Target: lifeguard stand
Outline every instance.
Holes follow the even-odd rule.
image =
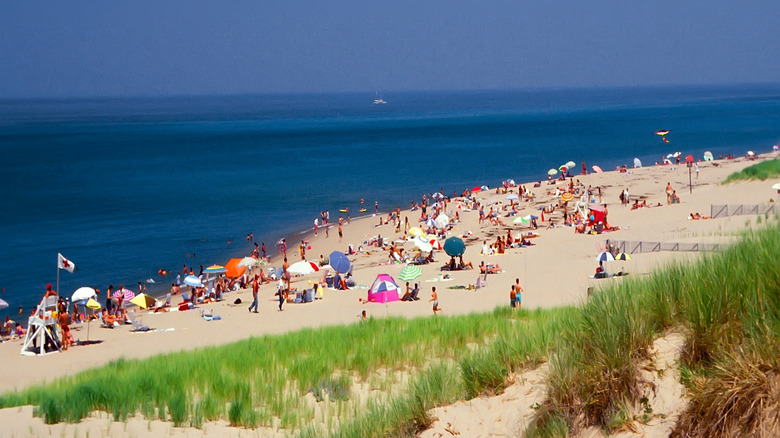
[[[586,190],[575,205],[575,211],[579,212],[583,217],[587,217],[588,209],[588,201],[587,197],[588,195]]]
[[[51,341],[56,347],[56,352],[61,352],[61,344],[57,338],[56,332],[56,328],[58,321],[52,316],[57,306],[58,296],[49,296],[44,298],[38,306],[34,315],[29,317],[28,324],[28,328],[23,345],[21,350],[21,354],[30,356],[39,354],[43,355],[47,353],[45,348],[47,341]]]

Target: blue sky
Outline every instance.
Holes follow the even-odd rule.
[[[32,1],[4,1],[0,6],[0,98],[314,92],[424,90],[562,88],[777,82],[780,74],[780,1],[659,1],[585,2],[581,1],[379,2],[344,1],[316,2],[88,1]]]

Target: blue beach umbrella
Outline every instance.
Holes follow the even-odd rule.
[[[345,273],[349,271],[351,266],[351,263],[344,253],[339,251],[335,251],[330,254],[329,258],[330,264],[336,272],[341,273]]]
[[[457,256],[461,256],[465,251],[465,244],[462,239],[454,236],[447,239],[446,240],[443,247],[446,253],[452,257]]]
[[[614,261],[615,259],[612,253],[608,252],[601,252],[596,258],[597,263],[598,262],[607,261]]]

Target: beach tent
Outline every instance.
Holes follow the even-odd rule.
[[[369,289],[367,298],[369,302],[383,303],[395,301],[400,301],[399,292],[399,287],[393,278],[387,274],[379,274],[372,285]]]
[[[641,168],[642,166],[642,164],[639,158],[634,158],[633,162],[634,164],[634,168]]]
[[[234,258],[229,260],[225,266],[227,278],[235,278],[239,277],[244,274],[246,270],[246,266],[239,265],[243,260],[238,258]]]

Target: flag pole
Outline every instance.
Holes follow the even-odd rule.
[[[58,252],[57,267],[57,279],[56,283],[57,285],[56,290],[58,297],[59,295],[59,270],[60,272],[59,263],[59,258],[60,256]]]

